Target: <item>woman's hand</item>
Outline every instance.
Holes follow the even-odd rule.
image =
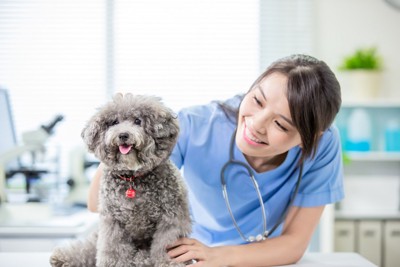
[[[168,248],[168,255],[176,262],[182,263],[189,262],[194,259],[196,262],[186,266],[195,267],[200,266],[215,267],[219,267],[226,266],[226,259],[224,255],[224,247],[210,247],[206,246],[197,240],[189,238],[182,238],[178,240]]]

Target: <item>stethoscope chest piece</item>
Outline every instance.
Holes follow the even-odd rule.
[[[267,230],[266,232],[263,233],[265,234],[260,234],[254,237],[255,236],[249,236],[247,240],[247,241],[251,243],[252,242],[258,242],[264,240],[268,237],[269,234]]]

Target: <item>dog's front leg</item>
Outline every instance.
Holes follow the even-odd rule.
[[[189,235],[191,230],[191,226],[188,220],[182,220],[169,218],[161,221],[158,224],[157,230],[153,236],[153,240],[151,248],[150,255],[155,267],[179,266],[185,266],[185,264],[173,263],[167,254],[166,248],[170,245],[174,243],[177,239]]]
[[[68,245],[55,248],[50,258],[50,262],[51,266],[56,267],[64,267],[68,266],[81,267],[94,267],[96,264],[96,249],[97,235],[97,231],[95,231],[86,238],[82,240],[78,239],[68,243]]]
[[[135,245],[126,234],[117,221],[110,217],[106,216],[102,216],[99,225],[99,230],[97,248],[97,267],[109,267],[111,266],[115,267],[138,266],[149,266],[149,255],[147,255],[142,251],[138,251]]]

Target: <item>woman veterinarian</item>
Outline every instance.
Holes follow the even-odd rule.
[[[295,55],[276,61],[257,79],[244,96],[237,96],[222,103],[215,103],[183,109],[179,114],[181,133],[171,157],[179,169],[184,167],[184,178],[188,187],[193,223],[193,235],[189,238],[183,238],[172,244],[168,252],[169,256],[179,263],[194,259],[198,262],[190,266],[269,266],[295,263],[302,257],[321,216],[325,205],[339,201],[343,198],[341,147],[337,129],[331,125],[341,105],[340,85],[330,68],[323,62],[307,55]],[[101,166],[93,179],[88,204],[89,210],[96,211],[98,182],[101,171]]]

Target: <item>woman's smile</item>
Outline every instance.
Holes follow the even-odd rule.
[[[268,144],[257,138],[250,130],[246,123],[248,122],[246,121],[243,128],[243,138],[248,144],[258,146],[268,145]]]

